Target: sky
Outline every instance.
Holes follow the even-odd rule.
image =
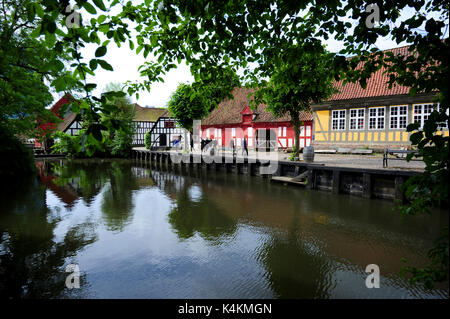
[[[113,66],[114,72],[104,70],[99,66],[95,72],[95,77],[88,78],[88,82],[97,83],[97,88],[94,92],[95,95],[100,95],[106,85],[111,82],[123,83],[129,80],[133,82],[143,80],[139,75],[138,68],[141,64],[154,58],[151,54],[145,59],[142,54],[142,52],[138,55],[129,48],[128,44],[124,44],[119,49],[116,44],[112,42],[108,47],[108,51],[104,59]],[[163,77],[164,83],[154,83],[151,87],[150,92],[144,91],[139,92],[139,100],[134,96],[131,97],[132,101],[137,103],[142,106],[159,107],[166,107],[171,95],[180,83],[192,83],[194,79],[190,72],[189,68],[184,62],[175,69],[172,69]],[[381,50],[389,49],[406,45],[408,43],[397,43],[387,38],[381,38],[376,42],[376,47]],[[337,52],[343,48],[343,44],[331,37],[327,40],[321,40],[330,52]],[[82,54],[89,59],[94,56],[96,45],[90,45],[82,50]],[[401,12],[401,19],[404,20],[411,16],[413,11],[406,9]],[[55,102],[63,94],[54,94]],[[448,37],[448,29],[445,36]],[[82,12],[83,16],[86,14]]]

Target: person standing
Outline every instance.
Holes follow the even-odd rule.
[[[235,149],[234,140],[235,139],[231,138],[230,143],[230,148],[232,151],[232,155],[234,158],[235,153]]]
[[[247,158],[248,156],[248,150],[247,143],[247,139],[246,135],[243,139],[243,144],[242,155],[244,155],[244,150],[246,153]]]

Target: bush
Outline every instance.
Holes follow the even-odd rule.
[[[292,149],[292,152],[289,158],[290,161],[294,161],[294,159],[299,157],[300,151],[296,149],[295,144]]]
[[[151,145],[151,138],[150,131],[147,131],[145,135],[145,139],[144,141],[145,147],[146,149],[150,149]]]
[[[66,154],[70,157],[78,157],[82,155],[80,142],[81,142],[79,135],[72,136],[72,135],[60,131],[56,131],[53,136],[55,143],[52,147],[52,153]]]
[[[133,136],[132,135],[121,131],[116,133],[112,141],[111,146],[111,154],[115,156],[125,157],[129,156],[132,149]]]
[[[7,130],[7,129],[0,125],[0,174],[1,178],[13,178],[32,175],[36,170],[33,152],[25,146],[21,141]]]

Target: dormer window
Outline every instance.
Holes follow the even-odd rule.
[[[252,120],[252,114],[243,114],[242,117],[242,122],[245,123],[250,123]]]

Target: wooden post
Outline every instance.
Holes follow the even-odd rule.
[[[314,169],[309,168],[308,170],[307,179],[307,188],[310,189],[315,189],[315,174],[316,176]]]
[[[402,177],[395,177],[394,184],[395,182],[395,200],[397,200],[401,202],[401,203],[405,203],[406,200],[403,191],[402,192],[401,187],[404,182],[404,178]]]
[[[372,196],[372,191],[371,178],[371,174],[367,173],[363,173],[363,192],[362,197],[367,198],[371,198]]]
[[[249,162],[248,161],[247,172],[248,176],[253,176],[254,172],[253,174],[253,163]]]
[[[340,188],[340,171],[338,170],[333,170],[332,187],[332,192],[335,194],[339,194]]]

